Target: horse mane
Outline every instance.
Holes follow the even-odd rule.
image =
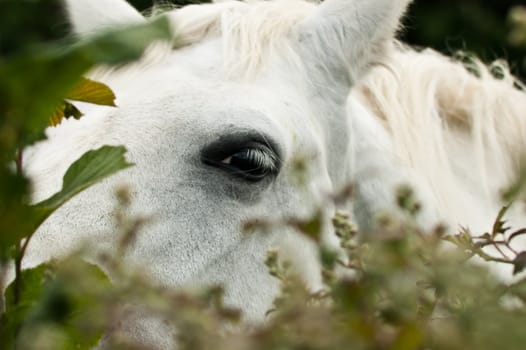
[[[294,50],[288,46],[286,39],[292,28],[308,15],[316,7],[315,3],[302,0],[284,0],[272,1],[247,0],[243,1],[222,1],[209,4],[194,5],[186,6],[168,13],[178,39],[176,43],[180,45],[190,45],[211,36],[220,36],[223,41],[225,69],[230,75],[238,73],[249,76],[257,72],[272,54],[286,52],[291,58],[295,58]]]
[[[461,198],[467,192],[481,189],[465,189],[465,182],[459,180],[459,172],[472,179],[472,183],[480,183],[487,199],[500,204],[499,192],[513,181],[522,162],[526,145],[526,95],[524,85],[512,75],[506,63],[500,60],[488,66],[475,58],[464,55],[459,58],[450,58],[430,49],[419,51],[397,43],[382,64],[376,67],[369,74],[354,90],[354,95],[364,102],[382,122],[392,137],[396,155],[428,180],[442,208],[449,208],[448,216],[459,222],[466,220],[460,216],[466,211]],[[472,155],[469,163],[475,167],[461,163],[467,160],[461,157],[463,150]]]

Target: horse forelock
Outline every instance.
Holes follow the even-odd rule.
[[[209,38],[221,38],[222,46],[223,68],[226,77],[232,78],[237,77],[246,78],[255,76],[274,54],[278,54],[294,63],[298,67],[302,64],[288,39],[292,29],[316,7],[316,1],[294,0],[278,0],[274,1],[254,0],[227,0],[168,9],[163,5],[150,11],[150,16],[166,16],[173,29],[174,43],[157,43],[152,45],[140,60],[129,65],[119,68],[118,72],[142,71],[153,65],[161,63],[166,57],[177,54],[178,50],[190,46],[199,44]],[[92,73],[96,77],[103,78],[116,71],[105,68]]]

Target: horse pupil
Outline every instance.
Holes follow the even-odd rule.
[[[260,150],[254,149],[245,149],[245,150],[238,152],[232,156],[230,165],[237,169],[250,175],[263,176],[267,174],[268,170],[265,166],[264,161],[265,156]]]

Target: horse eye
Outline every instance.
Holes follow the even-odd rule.
[[[260,180],[276,171],[276,161],[269,150],[264,150],[257,148],[246,148],[235,153],[221,160],[221,164],[232,172],[245,178],[248,180],[256,181]]]
[[[233,175],[252,182],[257,182],[262,180],[268,176],[277,174],[279,170],[279,163],[278,158],[274,151],[265,145],[257,143],[232,151],[225,153],[216,154],[211,157],[203,157],[203,163],[216,167]]]

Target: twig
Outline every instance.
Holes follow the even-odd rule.
[[[29,236],[22,246],[19,240],[16,245],[15,260],[15,269],[14,292],[14,304],[17,305],[20,301],[22,286],[22,280],[21,276],[22,270],[22,261],[27,245],[29,241]],[[20,148],[17,153],[16,162],[16,166],[17,176],[22,177],[23,175],[23,153],[24,149]]]
[[[473,250],[471,251],[472,257],[476,255],[477,255],[483,259],[483,260],[509,264],[514,264],[514,262],[509,259],[493,257],[486,253],[480,249],[476,250]]]
[[[500,249],[499,244],[498,244],[494,241],[493,240],[492,245],[499,253],[500,253],[502,257],[508,260],[510,260],[510,258]]]

